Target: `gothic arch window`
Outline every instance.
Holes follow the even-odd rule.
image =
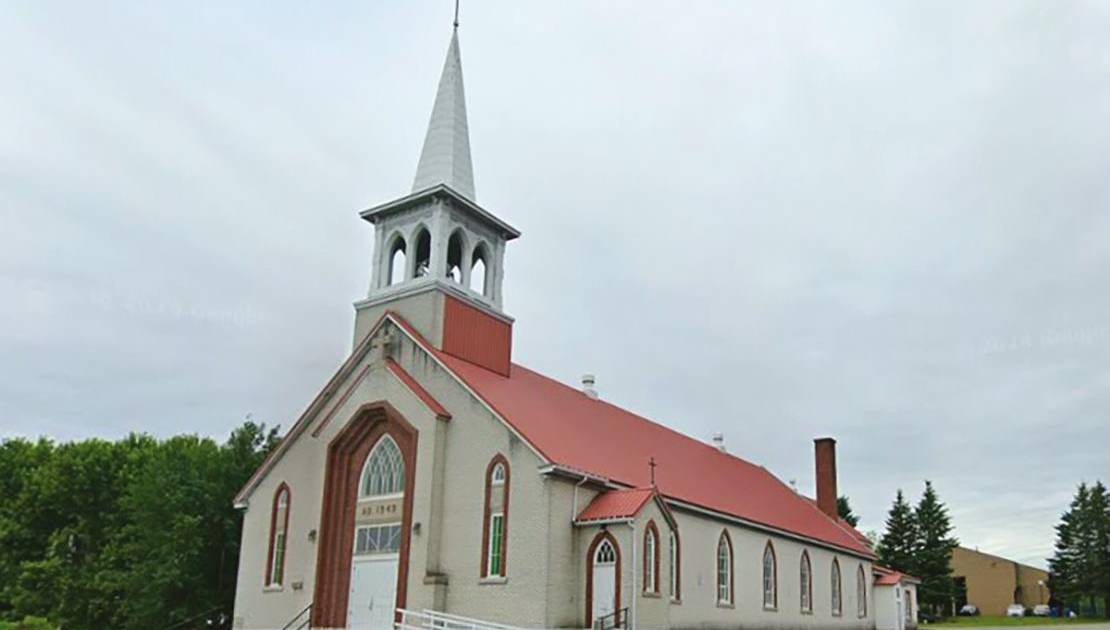
[[[407,272],[406,265],[406,243],[404,238],[398,234],[393,236],[388,249],[388,271],[386,279],[387,285],[393,285],[404,281]]]
[[[498,454],[492,459],[487,468],[485,480],[485,502],[484,507],[481,574],[482,578],[499,577],[504,578],[507,574],[507,560],[509,524],[509,504],[510,470],[508,462],[503,455]]]
[[[768,541],[765,547],[762,562],[762,574],[763,608],[772,610],[777,608],[777,559],[772,542]]]
[[[280,587],[284,581],[284,575],[291,496],[288,485],[283,482],[276,491],[273,500],[271,516],[271,526],[265,583],[266,587]]]
[[[812,613],[812,608],[813,589],[812,580],[812,567],[808,551],[803,550],[801,557],[799,570],[800,586],[800,610],[804,613]]]
[[[643,589],[645,593],[655,594],[659,593],[659,566],[660,562],[659,549],[659,533],[654,521],[649,521],[644,533],[643,548],[644,552],[643,565]]]
[[[669,561],[669,595],[673,601],[679,601],[681,597],[680,573],[681,569],[681,554],[679,534],[675,529],[670,530]]]
[[[865,571],[862,564],[858,566],[857,575],[857,613],[860,618],[867,617],[867,588]]]
[[[403,494],[405,485],[405,466],[401,451],[391,436],[385,435],[376,444],[367,459],[362,472],[359,489],[359,498],[394,496]]]
[[[487,297],[489,284],[488,277],[488,250],[485,244],[481,243],[475,248],[471,259],[471,268],[469,276],[469,288]]]
[[[842,582],[840,565],[838,559],[834,558],[832,563],[831,572],[831,607],[833,615],[838,616],[842,615]]]
[[[414,259],[412,277],[417,278],[426,276],[430,274],[431,252],[431,237],[430,233],[426,227],[421,226],[418,230],[413,240],[415,244]]]
[[[463,283],[463,272],[465,244],[465,235],[461,229],[456,229],[451,235],[448,241],[447,264],[445,272],[448,279],[461,284]]]
[[[717,598],[718,605],[730,607],[733,603],[733,550],[730,537],[726,529],[719,537],[716,556],[716,576]]]

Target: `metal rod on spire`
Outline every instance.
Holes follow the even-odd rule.
[[[455,29],[457,29],[459,25],[459,8],[460,0],[455,0],[455,8],[454,19],[453,24]]]

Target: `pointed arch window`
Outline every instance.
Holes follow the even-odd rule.
[[[289,517],[291,502],[291,495],[288,485],[283,482],[275,492],[271,515],[271,526],[265,583],[266,587],[280,587],[284,581],[284,575]]]
[[[421,227],[414,240],[415,246],[413,270],[413,277],[418,278],[426,276],[430,274],[431,250],[431,235],[427,228]]]
[[[773,545],[769,540],[764,549],[762,568],[763,606],[766,609],[772,610],[777,608],[777,561]]]
[[[658,575],[659,563],[659,555],[658,551],[659,543],[658,529],[653,521],[649,521],[644,533],[644,540],[643,547],[644,551],[643,568],[643,592],[656,595],[659,591]]]
[[[804,613],[812,613],[812,608],[813,589],[812,580],[812,568],[808,551],[803,550],[800,562],[799,574],[800,582],[800,610]]]
[[[504,578],[507,574],[507,546],[509,527],[509,503],[510,471],[509,464],[505,457],[499,454],[493,458],[487,468],[485,482],[485,502],[484,506],[481,577],[486,578]]]
[[[719,539],[716,557],[716,580],[718,605],[729,606],[733,605],[733,551],[731,541],[727,531],[723,531]]]
[[[484,243],[478,245],[473,252],[469,277],[469,284],[468,288],[484,296],[488,296],[488,262],[489,257]]]
[[[393,239],[389,247],[388,270],[386,281],[387,285],[393,285],[404,281],[407,272],[406,265],[406,243],[403,237],[398,234]]]
[[[842,615],[842,586],[841,571],[838,559],[834,558],[831,569],[831,606],[833,615],[838,616]]]
[[[366,498],[393,496],[403,494],[405,485],[405,472],[404,461],[400,450],[393,438],[387,435],[382,437],[373,449],[364,466],[360,483],[359,498]]]
[[[451,235],[448,241],[447,264],[445,272],[447,278],[462,285],[464,276],[463,269],[464,261],[465,237],[461,229],[456,229]]]
[[[680,583],[680,569],[681,555],[679,535],[676,530],[671,529],[669,539],[670,544],[669,547],[669,592],[670,598],[674,601],[679,601],[681,598]]]
[[[865,571],[862,564],[858,566],[857,575],[857,613],[860,618],[867,617],[867,588]]]

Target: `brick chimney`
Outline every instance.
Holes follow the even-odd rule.
[[[816,490],[816,497],[818,506],[821,510],[834,519],[838,517],[837,503],[838,493],[837,488],[836,439],[828,438],[815,438]]]

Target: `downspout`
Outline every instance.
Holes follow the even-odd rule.
[[[589,477],[584,475],[580,481],[574,486],[571,520],[572,524],[576,522],[578,513],[578,494],[579,488],[589,481]]]

